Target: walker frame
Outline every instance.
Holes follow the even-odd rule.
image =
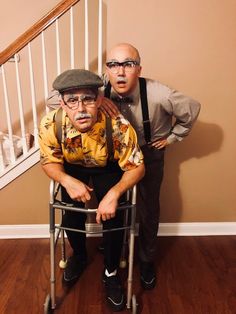
[[[126,192],[127,202],[118,206],[117,210],[123,210],[125,215],[125,223],[123,227],[106,230],[92,231],[78,229],[66,228],[55,224],[55,218],[56,210],[60,210],[62,212],[68,210],[84,213],[88,215],[92,214],[96,214],[96,209],[91,209],[76,207],[71,204],[65,203],[58,199],[58,194],[61,186],[53,180],[50,181],[50,195],[49,208],[50,220],[49,224],[50,240],[50,293],[46,297],[44,305],[44,314],[52,313],[56,307],[56,286],[55,263],[55,253],[58,240],[61,234],[62,259],[59,264],[60,268],[64,268],[66,264],[64,231],[67,230],[89,234],[98,234],[120,230],[124,230],[124,239],[120,267],[126,267],[125,256],[125,250],[126,242],[129,242],[128,270],[127,287],[127,301],[126,305],[127,309],[132,310],[132,313],[135,314],[137,310],[136,296],[132,293],[133,271],[134,248],[135,238],[136,207],[136,186]],[[130,220],[128,223],[128,216],[130,210]]]

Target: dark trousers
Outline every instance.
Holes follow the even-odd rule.
[[[159,226],[160,206],[159,200],[161,184],[163,179],[164,167],[164,150],[158,150],[154,148],[150,148],[145,145],[142,149],[144,155],[145,165],[145,175],[142,180],[138,184],[138,194],[137,205],[139,217],[139,255],[140,261],[147,262],[153,262],[156,252],[156,246],[157,234]]]
[[[113,186],[119,181],[123,173],[117,163],[109,163],[105,168],[87,168],[66,163],[64,165],[66,173],[78,179],[87,185],[92,178],[94,192],[99,203],[109,190]],[[123,231],[114,231],[110,232],[105,232],[103,236],[104,240],[104,261],[105,267],[110,273],[118,267],[121,253],[123,237]],[[84,233],[70,231],[66,231],[68,239],[74,254],[79,255],[83,259],[87,259],[86,246],[86,234]],[[85,213],[72,212],[67,210],[63,216],[62,225],[66,227],[85,230],[85,223],[87,216]],[[123,212],[118,210],[115,217],[109,220],[103,222],[103,229],[105,230],[113,228],[122,227],[123,225]],[[73,203],[75,206],[84,208],[85,204],[82,202],[77,202],[72,200],[64,188],[62,188],[62,201],[69,203]]]

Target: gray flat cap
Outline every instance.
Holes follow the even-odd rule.
[[[53,84],[53,88],[57,91],[62,92],[76,88],[98,88],[102,86],[103,86],[103,82],[98,75],[90,71],[82,69],[70,69],[72,70],[67,70],[62,73],[54,80]]]

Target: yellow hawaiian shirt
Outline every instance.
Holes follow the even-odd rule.
[[[50,112],[41,120],[39,131],[39,144],[40,148],[41,162],[43,165],[49,163],[58,163],[63,164],[65,159],[69,163],[78,164],[84,167],[105,167],[108,160],[108,151],[106,141],[106,117],[102,112],[98,111],[98,119],[94,126],[87,132],[82,133],[75,129],[64,110],[62,110],[62,136],[61,143],[57,141],[56,132],[55,114],[56,116],[58,109]],[[118,162],[120,168],[124,171],[134,168],[143,163],[143,155],[137,143],[137,137],[135,131],[127,120],[120,114],[116,119],[111,119],[112,123],[112,133],[114,156],[114,160]]]

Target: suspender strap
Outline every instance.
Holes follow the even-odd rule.
[[[143,122],[144,136],[146,143],[149,143],[151,140],[151,130],[149,116],[148,106],[147,97],[146,82],[145,78],[141,78],[140,76],[139,80],[140,88],[140,93],[141,103]],[[109,81],[104,91],[104,96],[108,98],[110,98],[111,89],[111,85]]]
[[[111,90],[111,85],[110,81],[109,81],[106,86],[105,90],[104,91],[104,95],[106,98],[110,98]]]
[[[144,136],[146,143],[149,143],[151,140],[151,132],[148,107],[147,97],[146,82],[145,78],[141,78],[140,76],[139,80],[140,88],[140,93],[142,112],[143,122]]]
[[[108,153],[108,160],[110,161],[114,160],[114,151],[113,147],[112,130],[112,122],[110,117],[106,117],[106,138]]]
[[[57,139],[59,144],[61,144],[62,140],[62,108],[60,107],[56,113],[55,117],[55,121],[56,131],[55,129],[56,137]]]

